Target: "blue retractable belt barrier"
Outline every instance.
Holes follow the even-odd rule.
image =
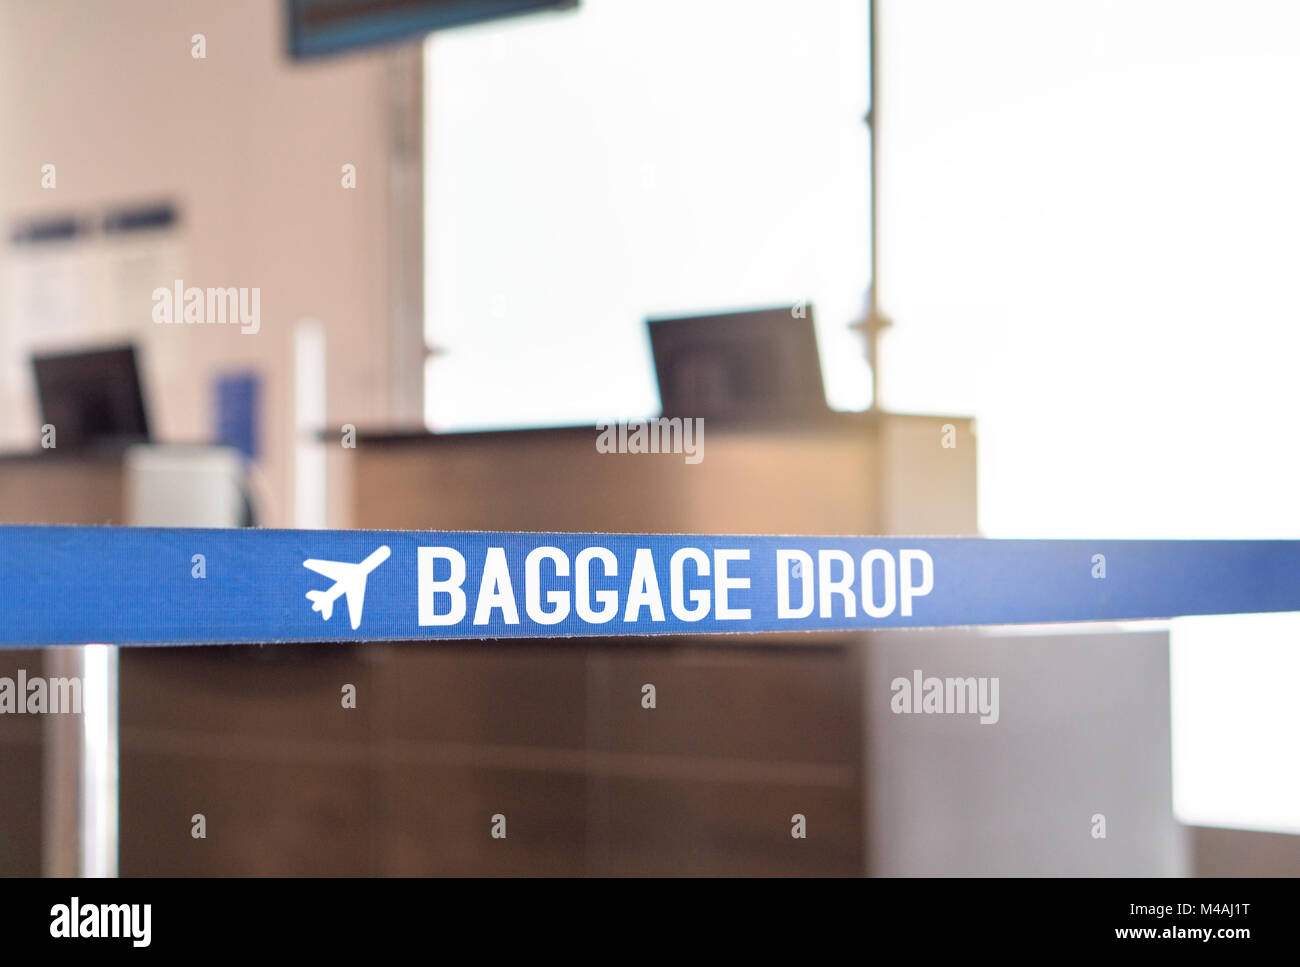
[[[226,530],[3,525],[0,529],[0,647],[101,642],[121,644],[202,644],[781,632],[1163,618],[1184,615],[1300,611],[1300,541],[1155,541],[601,534],[492,532]]]

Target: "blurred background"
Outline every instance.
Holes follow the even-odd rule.
[[[579,4],[449,0],[0,0],[0,521],[178,525],[1169,538],[1300,538],[1300,413],[1299,171],[1300,9],[1291,3],[1062,0],[580,0]],[[1300,872],[1300,620],[1278,615],[1081,626],[747,639],[154,649],[66,648],[0,653],[0,675],[81,675],[88,700],[81,716],[0,716],[0,872],[15,874],[1295,874]],[[913,673],[1000,678],[1001,721],[891,715],[889,681]],[[703,417],[706,456],[597,454],[595,423],[659,416]],[[782,389],[797,384],[823,390],[812,412]],[[184,319],[182,292],[205,295],[203,318]],[[507,839],[490,838],[492,815],[508,816]],[[807,839],[790,837],[794,813],[807,816]],[[642,684],[656,684],[658,707],[642,708]]]

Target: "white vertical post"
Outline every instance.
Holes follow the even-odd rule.
[[[326,478],[327,469],[325,444],[317,435],[326,428],[326,344],[323,325],[316,319],[301,319],[296,325],[294,332],[294,489],[293,520],[296,528],[318,529],[326,527],[328,516]]]
[[[82,646],[82,726],[80,851],[79,874],[85,877],[116,877],[118,873],[118,807],[119,803],[118,758],[118,647],[104,644]]]

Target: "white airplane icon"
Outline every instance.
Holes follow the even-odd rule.
[[[313,602],[312,610],[322,613],[323,620],[328,621],[332,615],[334,603],[340,595],[345,593],[352,629],[357,630],[361,620],[367,576],[390,556],[390,547],[383,545],[357,564],[316,559],[308,559],[302,562],[304,566],[334,581],[333,585],[327,590],[311,590],[305,596]]]

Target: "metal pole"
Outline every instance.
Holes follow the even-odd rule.
[[[116,877],[118,873],[119,845],[118,718],[118,647],[94,643],[81,648],[83,681],[81,809],[80,875],[84,877]]]
[[[867,355],[872,371],[871,409],[880,410],[881,392],[880,332],[892,324],[881,312],[879,294],[880,267],[879,164],[880,82],[879,59],[879,21],[877,0],[869,0],[869,109],[865,120],[870,133],[870,153],[869,192],[871,209],[869,231],[870,240],[871,280],[868,292],[866,318],[854,326],[865,335]]]

